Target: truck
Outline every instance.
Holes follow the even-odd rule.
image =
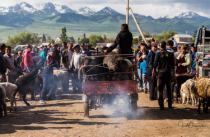
[[[197,32],[195,41],[195,45],[197,48],[197,65],[196,69],[197,71],[197,76],[200,77],[205,77],[210,78],[210,30],[203,26],[201,27],[197,30]]]

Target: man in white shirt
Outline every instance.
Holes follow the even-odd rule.
[[[73,92],[81,92],[81,82],[78,77],[78,72],[82,64],[81,63],[81,59],[82,55],[80,51],[81,51],[80,49],[80,45],[77,44],[73,46],[74,54],[73,52],[71,63],[71,68],[73,71],[73,78],[72,80],[73,84],[72,82],[73,86]]]

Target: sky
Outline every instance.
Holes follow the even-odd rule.
[[[168,16],[169,17],[173,17],[180,14],[180,13],[185,12],[192,11],[197,13],[201,15],[210,17],[210,0],[130,0],[131,7],[135,13],[138,13],[144,15],[151,16],[156,18]],[[8,6],[6,7],[22,2],[26,2],[31,4],[38,8],[44,3],[48,2],[52,2],[58,4],[68,5],[69,7],[73,9],[77,9],[81,7],[87,6],[96,10],[99,10],[106,6],[108,6],[122,13],[125,13],[125,8],[126,0],[3,0],[5,1],[1,1],[0,6]]]

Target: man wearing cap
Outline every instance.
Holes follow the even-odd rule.
[[[5,82],[6,81],[6,77],[5,72],[6,74],[6,67],[7,69],[6,64],[4,57],[6,45],[5,44],[1,44],[0,47],[0,82]]]
[[[147,58],[147,75],[149,83],[149,88],[150,100],[156,100],[157,98],[157,93],[156,89],[157,85],[157,80],[156,75],[153,79],[152,77],[152,73],[154,66],[154,61],[157,50],[157,44],[156,42],[152,42],[151,45],[151,50],[148,55]]]
[[[174,60],[174,55],[166,50],[166,43],[167,42],[163,41],[160,46],[160,52],[156,53],[155,59],[154,62],[154,66],[153,73],[152,75],[154,79],[155,73],[157,73],[158,80],[158,84],[159,98],[158,100],[160,108],[162,111],[164,108],[164,102],[163,95],[163,91],[166,85],[167,90],[168,106],[168,108],[172,108],[172,96],[171,85],[171,81],[173,77],[172,75],[174,70],[175,65]]]

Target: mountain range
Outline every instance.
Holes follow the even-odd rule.
[[[21,2],[13,6],[7,7],[0,7],[0,37],[4,38],[12,35],[18,32],[23,31],[30,31],[35,32],[41,34],[46,33],[52,36],[56,36],[60,30],[61,27],[66,27],[74,35],[79,35],[83,33],[96,33],[112,35],[118,32],[120,24],[125,22],[125,15],[109,7],[106,7],[98,11],[96,11],[88,7],[83,7],[77,10],[74,10],[67,6],[63,5],[54,4],[50,2],[46,3],[39,10],[30,4],[25,2]],[[194,12],[185,12],[181,14],[172,18],[164,17],[158,18],[156,19],[150,16],[146,16],[138,14],[135,15],[143,30],[143,31],[155,34],[165,31],[171,30],[176,31],[180,33],[192,33],[200,26],[204,25],[210,28],[210,18],[202,16]],[[136,32],[136,28],[133,20],[130,20],[130,24],[132,32]]]

